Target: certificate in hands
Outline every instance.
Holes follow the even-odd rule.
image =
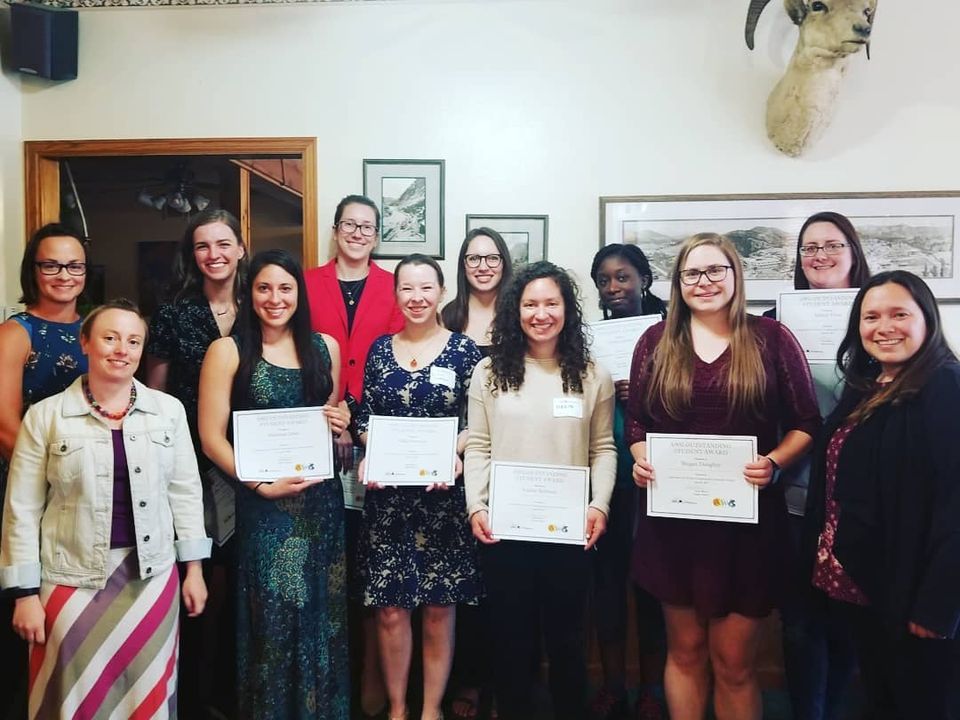
[[[334,476],[332,437],[327,419],[321,407],[296,408],[240,411],[233,411],[233,440],[236,472],[239,480],[246,482],[271,482],[284,477],[300,476],[315,479],[326,479]]]
[[[846,332],[852,305],[857,294],[857,289],[837,290],[804,290],[783,292],[778,295],[777,318],[793,332],[801,346],[809,363],[836,363],[837,350]]]
[[[493,461],[491,465],[490,496],[490,527],[495,538],[515,540],[582,545],[586,544],[585,529],[590,485],[588,467],[539,465],[524,463],[510,463]]]
[[[659,314],[608,320],[589,324],[592,341],[590,347],[591,354],[595,361],[610,373],[614,381],[629,379],[633,354],[636,344],[645,331],[662,320]]]
[[[756,459],[756,438],[751,436],[690,435],[655,433],[648,433],[646,439],[647,459],[654,469],[656,480],[647,486],[647,516],[757,524],[758,520],[758,487],[744,479],[744,466]]]
[[[460,420],[456,417],[427,418],[382,416],[370,415],[367,434],[365,480],[391,486],[425,486],[433,484],[453,485],[455,480],[456,448]]]

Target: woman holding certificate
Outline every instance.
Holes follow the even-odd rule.
[[[827,421],[815,447],[807,508],[807,558],[813,564],[812,582],[853,629],[867,701],[863,716],[876,720],[911,718],[938,720],[960,717],[960,512],[960,363],[944,338],[937,302],[923,280],[905,271],[880,272],[865,283],[855,299],[847,332],[837,354],[845,382],[842,399]]]
[[[30,405],[65,389],[88,368],[79,345],[80,316],[77,305],[85,286],[87,263],[85,243],[74,231],[59,224],[49,224],[37,230],[26,245],[20,267],[21,301],[26,307],[24,312],[15,314],[0,326],[0,395],[4,400],[0,405],[0,497],[5,492],[7,468],[24,413]],[[8,671],[0,674],[0,697],[7,698],[7,706],[19,717],[25,713],[28,676],[27,646],[12,629],[13,598],[0,596],[0,657],[10,657]]]
[[[802,563],[796,563],[795,586],[787,595],[780,609],[783,632],[785,674],[794,716],[798,720],[840,720],[850,702],[850,684],[856,665],[855,650],[851,630],[846,618],[824,593],[811,586],[808,568]],[[814,214],[805,221],[798,235],[795,263],[794,290],[842,290],[861,287],[871,276],[857,231],[850,220],[839,213],[827,211]],[[792,552],[799,554],[810,471],[810,457],[806,456],[783,472],[781,479],[789,513],[788,525]],[[834,410],[842,388],[842,379],[833,361],[812,363],[810,367],[821,415],[825,418]],[[776,318],[775,308],[763,315]]]
[[[613,438],[614,387],[608,372],[589,361],[576,287],[566,272],[549,262],[535,262],[517,271],[511,284],[499,295],[492,333],[491,354],[476,367],[469,391],[470,432],[465,459],[468,511],[474,536],[485,545],[483,557],[490,612],[498,714],[504,720],[527,720],[535,716],[533,701],[538,630],[542,628],[550,664],[550,685],[555,718],[582,720],[586,714],[587,683],[584,640],[584,613],[590,578],[591,549],[603,533],[616,474],[616,450]],[[504,494],[514,502],[498,502]],[[528,538],[499,540],[499,536]],[[552,522],[554,516],[572,519]]]
[[[788,560],[785,505],[781,487],[773,483],[775,471],[792,463],[807,451],[820,420],[809,370],[802,351],[792,334],[776,321],[747,315],[742,264],[731,242],[722,236],[704,232],[685,241],[674,264],[667,320],[647,330],[634,350],[626,433],[635,461],[633,472],[637,484],[657,492],[673,499],[676,514],[709,518],[650,517],[645,511],[639,519],[633,559],[633,579],[662,602],[667,629],[668,647],[664,683],[671,719],[703,719],[707,709],[711,663],[714,677],[714,710],[718,719],[760,720],[761,705],[755,667],[761,621],[780,602],[785,580],[784,564]],[[647,457],[647,433],[671,433],[691,455],[664,456],[663,477],[659,478]],[[689,483],[675,467],[718,467],[728,481],[722,488]],[[738,464],[723,463],[725,457],[735,457],[746,440],[757,447]],[[748,506],[754,509],[752,521],[723,521]],[[750,498],[733,508],[725,498],[733,495]],[[706,482],[720,480],[712,470]],[[751,485],[762,489],[747,493]]]
[[[456,603],[477,603],[481,590],[474,543],[464,519],[465,506],[463,488],[430,481],[446,472],[448,482],[461,473],[459,456],[467,435],[457,427],[465,409],[467,384],[480,355],[474,342],[464,335],[448,331],[439,324],[438,306],[443,294],[443,274],[438,264],[427,256],[415,254],[402,259],[395,270],[396,300],[406,321],[400,333],[380,337],[371,348],[364,376],[364,397],[356,423],[368,453],[361,471],[368,488],[361,529],[359,565],[363,579],[364,605],[375,608],[381,661],[389,700],[389,717],[395,720],[407,719],[406,691],[412,651],[411,612],[422,607],[423,659],[423,720],[442,718],[441,704],[452,661]],[[440,473],[422,472],[423,482],[393,487],[387,473],[399,472],[408,460],[421,467],[430,464],[416,449],[428,450],[414,434],[431,418],[452,419],[445,464]],[[410,418],[399,425],[409,426],[410,435],[382,435],[392,423],[374,425],[384,418]],[[377,467],[380,452],[385,457],[401,458]]]
[[[300,476],[260,482],[246,476],[236,495],[237,577],[237,707],[240,718],[314,718],[318,720],[347,720],[349,713],[349,686],[347,662],[345,569],[342,490],[338,479],[316,480]],[[260,410],[321,406],[332,433],[342,433],[349,421],[348,414],[336,405],[339,364],[338,347],[334,339],[312,332],[302,271],[294,257],[283,251],[271,250],[258,253],[253,259],[238,314],[236,335],[212,342],[201,369],[199,406],[200,434],[204,453],[229,476],[237,477],[230,410]]]
[[[14,450],[5,500],[3,536],[0,545],[0,586],[17,592],[13,628],[31,646],[30,718],[121,717],[165,718],[175,713],[179,595],[190,615],[198,615],[204,608],[207,595],[199,561],[210,554],[211,542],[204,533],[200,482],[184,410],[178,400],[134,381],[147,330],[144,319],[130,302],[117,300],[91,311],[80,329],[80,342],[90,370],[63,391],[31,406],[25,415]],[[177,560],[187,565],[182,587],[176,568]]]
[[[592,720],[620,717],[626,711],[628,699],[626,682],[627,612],[628,579],[637,504],[637,489],[632,476],[633,459],[624,436],[625,406],[629,391],[629,379],[615,380],[617,398],[614,420],[614,436],[618,454],[616,482],[610,502],[610,515],[607,531],[597,545],[598,553],[593,565],[592,612],[605,680],[591,702],[590,715]],[[648,259],[638,246],[615,243],[603,247],[594,257],[590,274],[597,289],[604,321],[647,315],[665,316],[666,304],[649,290],[654,278]],[[641,665],[641,692],[638,702],[637,717],[646,720],[663,717],[659,701],[647,688],[661,683],[665,642],[662,615],[659,602],[643,589],[635,586],[634,595]]]

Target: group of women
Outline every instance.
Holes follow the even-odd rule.
[[[663,684],[670,718],[704,718],[710,703],[719,719],[762,717],[756,667],[762,620],[776,607],[782,609],[787,677],[796,718],[840,718],[858,659],[868,718],[953,718],[960,712],[956,634],[960,613],[959,433],[960,365],[944,338],[936,302],[923,280],[901,270],[870,276],[860,241],[846,217],[826,212],[810,218],[797,238],[796,288],[859,288],[835,367],[809,366],[793,334],[773,318],[747,314],[742,263],[729,239],[706,232],[685,240],[674,263],[668,304],[652,294],[650,265],[636,246],[603,247],[590,267],[604,317],[663,316],[636,344],[630,380],[617,382],[591,359],[576,283],[567,272],[546,261],[513,268],[504,239],[485,227],[466,236],[457,261],[457,294],[446,306],[444,272],[429,256],[408,255],[391,274],[371,261],[381,225],[377,206],[364,196],[348,196],[337,206],[333,227],[335,258],[306,274],[286,252],[264,251],[249,259],[237,222],[223,210],[200,213],[187,228],[178,253],[174,292],[149,323],[126,301],[107,303],[81,319],[77,306],[87,269],[84,243],[68,227],[46,226],[28,242],[20,274],[26,311],[0,326],[0,392],[16,401],[0,407],[0,454],[10,461],[0,538],[0,584],[5,589],[4,654],[22,659],[7,677],[12,717],[173,716],[262,718],[410,717],[415,694],[421,720],[441,718],[445,693],[456,718],[474,718],[492,702],[504,720],[533,719],[540,650],[545,649],[555,718],[622,717],[627,711],[625,666],[627,577],[635,583],[644,681]],[[744,481],[760,487],[758,525],[647,517],[641,495],[657,475],[645,452],[650,431],[755,436],[759,455],[743,469]],[[367,481],[363,511],[346,510],[339,478],[235,482],[232,410],[321,406],[331,428],[339,467]],[[492,462],[589,467],[590,487],[583,546],[500,539],[491,531],[488,506]],[[372,416],[459,418],[457,484],[389,488],[366,476],[363,454]],[[588,707],[584,611],[591,594],[605,682]],[[235,532],[212,549],[204,525],[227,487],[235,497]],[[636,708],[638,718],[663,717],[658,700],[644,692]],[[416,647],[422,656],[421,689],[408,693]],[[146,386],[134,377],[146,349]],[[236,674],[218,681],[211,669],[226,667]]]

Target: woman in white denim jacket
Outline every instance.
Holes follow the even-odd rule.
[[[117,300],[91,312],[81,328],[81,346],[89,361],[90,371],[63,392],[32,406],[24,417],[11,462],[0,545],[0,585],[18,595],[13,629],[31,645],[30,717],[117,716],[167,717],[175,712],[179,575],[174,560],[187,563],[181,594],[190,615],[201,613],[207,597],[199,560],[210,555],[211,542],[204,533],[201,485],[183,406],[174,398],[134,381],[146,334],[146,324],[134,304]]]

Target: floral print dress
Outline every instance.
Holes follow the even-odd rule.
[[[237,616],[238,716],[257,720],[348,720],[350,695],[347,644],[346,586],[343,493],[337,477],[313,485],[295,497],[271,501],[243,487],[237,491]],[[250,395],[252,409],[299,407],[304,403],[300,370],[277,367],[261,359],[253,372]],[[329,367],[330,358],[323,340],[315,333],[314,340]]]
[[[466,518],[464,487],[460,478],[456,487],[428,492],[422,487],[386,488],[367,492],[360,533],[359,550],[360,586],[363,590],[363,602],[366,606],[415,608],[420,605],[476,604],[482,592],[476,558],[476,545]],[[370,414],[404,417],[463,417],[469,380],[481,355],[474,342],[463,334],[453,333],[443,349],[432,363],[411,371],[398,365],[392,347],[392,335],[381,336],[371,347],[365,369],[363,401],[357,420],[359,432],[366,432]],[[430,380],[433,366],[453,370],[453,386]]]

